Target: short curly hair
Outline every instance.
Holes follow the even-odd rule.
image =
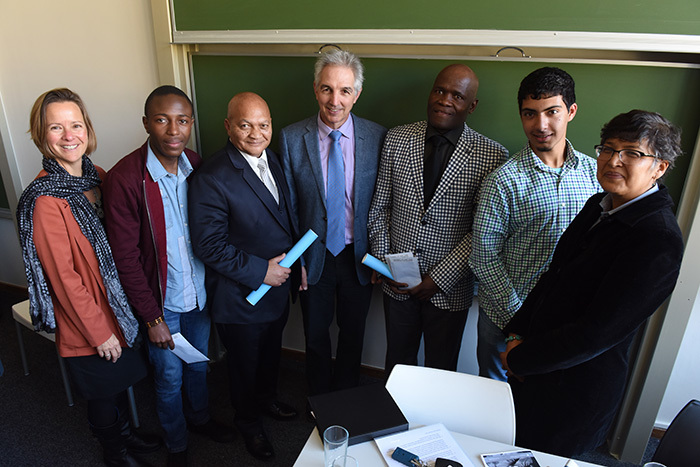
[[[536,99],[548,98],[561,95],[568,110],[576,102],[575,89],[575,83],[572,77],[565,71],[559,68],[553,67],[544,67],[536,70],[531,73],[522,80],[518,92],[518,103],[519,109],[522,109],[522,104],[525,99],[529,98]]]
[[[631,142],[645,142],[658,158],[669,162],[669,167],[673,168],[675,159],[682,154],[681,143],[681,130],[661,115],[657,113],[637,109],[617,115],[602,127],[600,135],[602,145],[607,140],[613,138]]]

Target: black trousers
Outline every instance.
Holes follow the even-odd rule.
[[[306,374],[310,395],[358,386],[366,321],[372,294],[372,284],[362,285],[358,280],[355,263],[353,245],[351,244],[335,257],[327,251],[323,271],[320,279],[315,285],[309,285],[308,290],[300,293],[306,344]],[[335,314],[339,329],[335,363],[333,365],[332,356],[330,328]]]
[[[274,322],[254,324],[240,324],[218,323],[216,325],[219,336],[227,351],[227,362],[231,402],[235,410],[234,423],[244,437],[252,436],[263,432],[262,409],[277,398],[277,385],[281,352],[282,335],[289,313],[288,302],[284,314]]]
[[[396,364],[416,365],[422,336],[424,341],[425,366],[435,368],[456,371],[462,338],[468,314],[468,309],[451,311],[438,308],[428,301],[422,302],[412,297],[403,301],[397,300],[385,294],[384,301],[387,336],[387,350],[385,366],[387,376]]]

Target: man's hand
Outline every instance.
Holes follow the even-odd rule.
[[[381,284],[383,281],[383,276],[382,276],[375,271],[373,269],[371,277],[371,284]]]
[[[421,283],[407,291],[410,295],[414,297],[420,301],[429,301],[436,293],[440,291],[439,287],[435,283],[429,275],[425,275]]]
[[[266,275],[263,282],[268,285],[275,287],[282,285],[288,278],[292,269],[283,267],[278,264],[285,256],[284,253],[279,256],[271,259],[268,262],[268,267]]]
[[[301,282],[299,287],[299,291],[306,291],[308,288],[307,274],[306,270],[304,266],[302,266],[301,269]]]
[[[164,321],[155,326],[147,328],[148,334],[149,339],[153,344],[162,349],[170,348],[171,350],[175,347],[169,328]]]
[[[97,352],[100,357],[104,358],[108,361],[116,362],[120,357],[122,353],[122,350],[118,340],[113,333],[108,340],[102,344],[96,347]]]
[[[397,294],[405,295],[409,294],[409,290],[404,288],[409,284],[404,283],[400,283],[388,278],[389,277],[382,276],[381,281],[387,283],[392,291]]]

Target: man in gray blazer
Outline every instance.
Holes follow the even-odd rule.
[[[304,254],[300,297],[306,340],[306,372],[310,396],[358,385],[366,319],[372,294],[369,269],[360,262],[369,249],[367,235],[367,218],[377,174],[379,156],[386,131],[384,127],[354,115],[350,111],[362,92],[363,66],[356,56],[346,51],[339,50],[321,55],[315,65],[314,92],[319,105],[318,114],[284,128],[280,135],[280,154],[291,197],[292,212],[297,218],[301,234],[311,228],[320,237]],[[339,330],[335,364],[333,365],[329,329],[335,313]]]
[[[482,179],[506,159],[508,153],[504,147],[474,131],[465,124],[466,117],[475,110],[477,103],[478,78],[470,68],[461,64],[453,64],[442,70],[435,80],[428,101],[428,120],[393,128],[387,134],[382,153],[377,185],[370,211],[368,229],[373,255],[381,259],[390,253],[412,252],[418,259],[422,282],[409,290],[405,285],[383,277],[387,328],[387,352],[385,368],[388,374],[396,363],[416,364],[420,341],[424,338],[426,366],[456,370],[464,327],[473,295],[474,279],[467,263],[471,250],[473,214],[476,208],[477,196]]]

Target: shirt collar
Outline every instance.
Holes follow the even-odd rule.
[[[265,161],[268,166],[269,166],[268,158],[265,150],[261,153],[260,157],[254,156],[239,150],[241,154],[251,166],[253,166],[257,168],[258,161],[262,159],[263,160]]]
[[[324,123],[321,118],[319,113],[317,117],[317,122],[319,137],[320,140],[323,140],[328,137],[330,133],[334,130]],[[351,114],[346,121],[338,130],[344,136],[348,137],[354,130],[354,126],[352,114]]]
[[[650,195],[659,191],[659,187],[656,182],[651,188],[637,197],[612,210],[612,197],[610,193],[606,193],[606,194],[601,200],[599,204],[603,210],[601,215],[611,215],[617,212]]]
[[[434,127],[428,123],[426,130],[426,141],[430,139],[433,135],[441,135],[447,139],[452,145],[456,147],[459,140],[462,134],[463,130],[463,125],[447,131],[446,132],[442,132],[438,130]]]
[[[150,145],[150,138],[147,144],[147,153],[146,167],[152,179],[156,182],[169,174],[169,173],[155,155]],[[178,171],[182,173],[185,178],[189,176],[193,170],[189,160],[183,152],[178,159]]]
[[[532,149],[528,141],[527,147],[531,155],[531,160],[534,164],[536,166],[543,170],[561,172],[568,167],[568,168],[575,169],[579,163],[579,158],[568,139],[566,139],[565,158],[563,167],[555,168],[550,167],[542,161]]]

